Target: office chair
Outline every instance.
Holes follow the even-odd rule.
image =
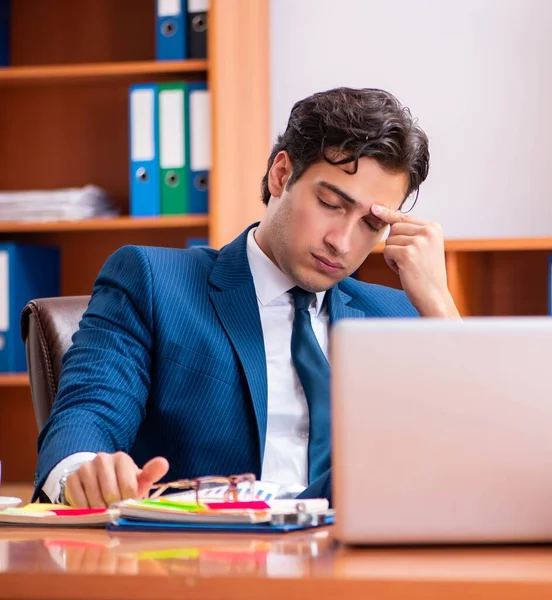
[[[73,333],[77,331],[82,316],[88,306],[90,296],[68,296],[36,299],[29,302],[22,311],[21,320],[21,332],[25,344],[28,369],[35,417],[39,432],[48,419],[57,393],[63,355],[71,345]]]

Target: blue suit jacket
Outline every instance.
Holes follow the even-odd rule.
[[[39,491],[51,469],[66,456],[79,451],[129,453],[140,466],[155,455],[165,456],[171,465],[166,480],[203,475],[254,472],[260,479],[267,424],[267,372],[262,329],[255,291],[246,251],[247,231],[220,251],[196,248],[186,250],[166,248],[126,246],[115,252],[106,262],[96,280],[89,306],[64,358],[58,393],[50,418],[40,434],[36,486]],[[414,316],[418,315],[403,292],[347,279],[328,291],[330,324],[342,318]],[[329,496],[331,488],[329,473],[310,486],[303,496]]]

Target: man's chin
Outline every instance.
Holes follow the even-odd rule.
[[[298,286],[310,292],[317,293],[329,290],[331,288],[348,275],[344,272],[343,277],[338,278],[325,275],[316,271],[309,270],[308,272],[299,272],[293,273],[293,278],[296,282]]]

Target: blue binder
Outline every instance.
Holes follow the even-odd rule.
[[[336,520],[331,516],[325,523],[318,525],[302,525],[292,524],[274,525],[267,523],[248,524],[208,523],[201,524],[197,523],[184,523],[149,521],[144,521],[128,519],[118,519],[108,524],[106,528],[110,531],[122,531],[159,532],[159,533],[170,532],[183,532],[188,533],[192,532],[209,533],[250,533],[255,534],[259,533],[276,534],[289,533],[299,531],[303,531],[333,524]]]
[[[0,67],[9,66],[10,62],[10,0],[0,0]]]
[[[209,209],[209,177],[211,165],[211,129],[210,96],[206,82],[190,82],[187,87],[187,116],[188,122],[187,155],[189,159],[187,163],[190,169],[189,180],[190,189],[189,198],[189,213],[207,214]]]
[[[159,216],[161,209],[161,193],[159,155],[158,115],[158,86],[154,84],[138,84],[131,87],[129,97],[130,157],[130,214],[137,217],[150,216]]]
[[[26,245],[9,242],[0,243],[0,372],[23,372],[27,371],[25,350],[20,331],[20,315],[27,302],[36,298],[60,296],[60,257],[58,248]]]
[[[187,11],[186,0],[156,0],[156,58],[161,61],[168,60],[182,60],[187,58],[187,25],[186,21]]]
[[[187,239],[186,248],[197,247],[209,247],[209,241],[207,238],[191,237]]]

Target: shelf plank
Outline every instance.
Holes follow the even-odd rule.
[[[202,73],[208,71],[208,60],[191,59],[182,61],[156,61],[112,62],[84,64],[9,67],[0,69],[0,86],[12,84],[62,82],[80,81],[88,79],[98,79],[163,74],[194,73]]]
[[[0,387],[29,387],[29,379],[27,373],[0,373]]]
[[[124,216],[113,218],[88,219],[80,221],[34,222],[22,222],[0,221],[0,234],[7,233],[58,232],[81,232],[104,231],[131,230],[158,229],[170,229],[200,227],[208,226],[209,220],[208,215],[179,215],[181,216],[139,217]]]
[[[448,252],[490,252],[513,251],[525,251],[529,250],[552,251],[552,237],[545,237],[541,238],[517,238],[499,239],[469,239],[445,240],[445,250]],[[381,243],[371,252],[376,254],[384,251],[385,244]]]

